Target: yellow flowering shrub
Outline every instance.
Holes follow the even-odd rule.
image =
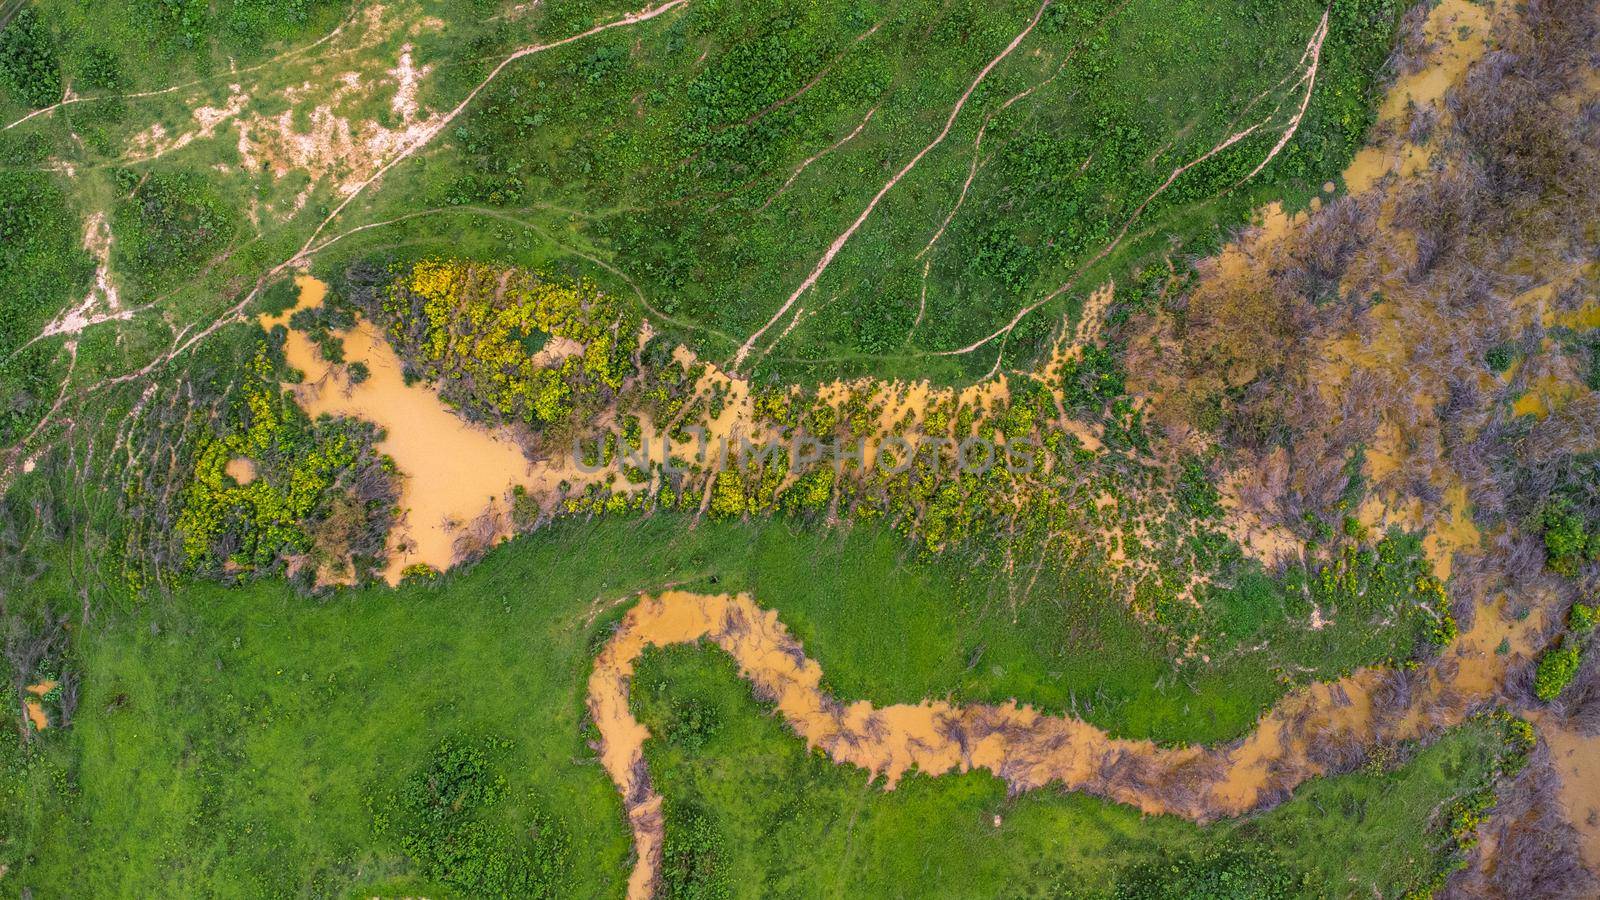
[[[388,331],[416,375],[438,383],[446,398],[473,416],[498,421],[521,421],[543,426],[567,421],[584,401],[619,389],[633,369],[629,348],[639,323],[636,314],[613,301],[589,282],[549,281],[529,272],[454,259],[430,259],[417,262],[391,284],[380,310]],[[553,339],[561,351],[547,354],[533,349]],[[580,349],[569,351],[567,341]]]

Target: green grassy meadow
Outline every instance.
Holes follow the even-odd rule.
[[[313,107],[321,106],[357,130],[399,127],[397,61],[405,53],[427,76],[417,90],[423,111],[448,111],[516,49],[550,43],[618,18],[633,8],[617,2],[538,5],[519,12],[485,0],[425,0],[372,7],[339,2],[121,0],[91,9],[71,0],[49,0],[11,28],[0,46],[0,174],[35,179],[28,191],[62,193],[45,220],[22,224],[56,243],[60,214],[84,220],[98,212],[112,218],[115,268],[127,304],[157,303],[179,322],[207,322],[322,227],[322,237],[346,236],[318,256],[325,265],[368,255],[453,252],[590,277],[710,358],[726,359],[770,320],[774,325],[752,347],[745,369],[801,382],[865,373],[971,380],[998,362],[1022,367],[1056,334],[1087,292],[1181,247],[1201,251],[1247,220],[1250,210],[1270,198],[1301,205],[1337,175],[1365,135],[1399,0],[1341,0],[1331,6],[1315,89],[1291,138],[1267,167],[1250,177],[1287,131],[1305,96],[1306,48],[1318,33],[1324,5],[1256,0],[1097,3],[849,2],[834,6],[696,1],[650,19],[590,36],[513,62],[432,142],[332,216],[355,173],[269,169],[269,158],[246,160],[233,112],[213,132],[167,148],[196,127],[196,108],[237,112],[237,122],[288,115],[293,129],[315,135]],[[28,316],[0,308],[0,315],[28,335],[83,287],[87,272],[70,227],[55,267],[74,273],[30,294]],[[114,327],[124,340],[124,361],[146,359],[164,349],[170,330],[146,316]],[[774,316],[839,237],[897,173],[905,172],[789,313]],[[73,103],[49,114],[21,120],[48,100],[73,89]],[[333,87],[347,73],[377,88],[344,96]],[[1016,327],[969,353],[952,353],[1012,324]],[[1234,132],[1253,130],[1211,155]]]
[[[790,532],[784,524],[684,527],[662,519],[565,524],[515,540],[467,571],[435,582],[306,598],[271,580],[234,588],[194,583],[133,609],[107,608],[75,645],[85,689],[74,725],[24,750],[8,735],[0,860],[12,868],[0,891],[32,887],[35,896],[277,896],[464,895],[448,879],[429,881],[375,822],[387,799],[447,740],[493,743],[486,764],[505,783],[499,799],[475,814],[511,853],[528,841],[531,822],[557,852],[557,896],[619,895],[630,849],[618,798],[587,745],[582,693],[593,654],[635,590],[673,583],[697,590],[752,589],[796,630],[840,696],[891,702],[942,694],[964,699],[1020,698],[1048,704],[1143,686],[1143,694],[1079,709],[1116,732],[1201,741],[1244,730],[1257,709],[1236,682],[1150,688],[1162,654],[1108,628],[1103,652],[997,638],[1030,633],[984,615],[939,565],[897,559],[892,538],[864,529],[827,537]],[[1432,816],[1442,797],[1478,781],[1494,748],[1483,732],[1465,728],[1397,773],[1350,777],[1312,786],[1267,816],[1211,830],[1049,790],[1013,800],[989,775],[911,779],[889,795],[808,752],[757,705],[724,656],[685,648],[648,657],[633,697],[660,740],[651,744],[652,768],[669,799],[695,807],[738,894],[968,894],[984,885],[1104,887],[1149,860],[1223,846],[1237,833],[1271,848],[1296,884],[1316,885],[1338,866],[1379,885],[1395,885],[1434,866]],[[679,735],[683,703],[696,708],[690,742]],[[35,583],[42,596],[67,590],[50,576]],[[1365,821],[1361,849],[1350,843],[1349,821]]]

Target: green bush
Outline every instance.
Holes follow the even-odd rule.
[[[93,45],[84,49],[78,68],[77,84],[88,90],[112,92],[123,89],[126,83],[120,59],[115,51],[102,45]]]
[[[1080,412],[1093,411],[1098,412],[1104,405],[1122,394],[1125,388],[1125,374],[1118,359],[1120,354],[1101,345],[1096,344],[1085,347],[1081,355],[1064,364],[1061,377],[1064,402],[1069,411]]]
[[[469,742],[450,737],[438,746],[428,763],[410,775],[376,812],[376,831],[394,837],[405,854],[412,859],[424,877],[444,883],[471,897],[562,897],[562,877],[566,863],[567,843],[564,833],[548,816],[535,812],[527,830],[531,839],[524,844],[509,828],[484,821],[484,814],[506,797],[506,780],[491,769],[489,754],[509,749],[509,742]]]
[[[1587,605],[1576,602],[1569,611],[1568,622],[1569,629],[1576,634],[1586,634],[1594,629],[1595,625],[1600,621],[1600,605]]]
[[[1518,355],[1516,345],[1509,343],[1497,345],[1486,352],[1485,359],[1486,363],[1491,372],[1498,374],[1506,372],[1515,361]]]
[[[1535,681],[1535,693],[1539,700],[1548,702],[1557,698],[1573,680],[1579,668],[1581,649],[1576,641],[1570,636],[1563,636],[1556,646],[1545,653],[1539,661]]]
[[[0,359],[4,357],[50,314],[60,308],[65,297],[83,289],[94,267],[81,248],[81,229],[59,184],[48,174],[24,171],[0,171]]]
[[[53,39],[32,8],[24,6],[0,34],[0,79],[9,85],[26,105],[35,108],[47,106],[60,100],[63,94],[62,78]]]
[[[1125,870],[1118,879],[1113,896],[1119,900],[1273,900],[1295,896],[1293,879],[1282,865],[1268,850],[1247,847],[1210,850],[1200,855],[1182,854]]]
[[[1576,575],[1581,564],[1600,559],[1600,530],[1591,530],[1582,515],[1577,512],[1567,497],[1557,497],[1547,504],[1540,517],[1548,563],[1552,571],[1570,577]]]
[[[177,526],[189,568],[202,572],[226,571],[238,577],[276,572],[292,558],[304,556],[311,564],[306,571],[364,577],[384,555],[387,534],[395,516],[399,488],[391,463],[375,451],[376,430],[368,423],[347,419],[321,418],[313,423],[279,387],[278,375],[263,344],[249,366],[222,433],[203,437],[197,447],[193,477],[183,491]],[[226,472],[231,459],[250,459],[258,476],[247,484],[241,484]]]
[[[726,873],[721,866],[723,853],[720,834],[709,817],[697,807],[668,799],[664,806],[665,828],[659,896],[665,900],[715,900],[731,896],[731,890]]]
[[[118,186],[126,194],[114,211],[113,220],[119,269],[147,289],[171,284],[195,272],[203,263],[224,248],[233,234],[235,225],[233,213],[218,196],[208,180],[192,172],[155,172],[144,176],[127,170],[117,173]]]

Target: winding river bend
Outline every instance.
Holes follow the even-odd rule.
[[[983,769],[1004,780],[1014,794],[1054,784],[1135,806],[1148,813],[1178,815],[1197,822],[1238,815],[1279,799],[1307,779],[1338,768],[1366,744],[1418,737],[1460,722],[1492,696],[1506,664],[1492,649],[1503,637],[1522,646],[1530,623],[1507,625],[1488,615],[1441,660],[1413,672],[1367,669],[1336,682],[1311,685],[1288,696],[1264,716],[1254,731],[1233,743],[1211,747],[1161,747],[1149,741],[1118,739],[1077,718],[1045,714],[1015,702],[959,706],[940,700],[880,707],[837,699],[821,688],[823,671],[771,610],[762,609],[750,595],[705,595],[675,591],[642,598],[626,615],[597,658],[588,683],[587,706],[600,734],[599,751],[604,768],[621,792],[637,855],[627,894],[637,900],[652,896],[660,871],[664,826],[661,795],[653,788],[642,750],[651,733],[629,711],[629,689],[636,662],[648,648],[706,641],[732,656],[742,676],[808,746],[824,751],[834,762],[863,768],[890,790],[911,770],[930,776]]]

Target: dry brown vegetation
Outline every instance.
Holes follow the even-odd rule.
[[[1311,210],[1294,226],[1248,233],[1237,249],[1200,265],[1195,287],[1144,320],[1127,356],[1130,384],[1149,399],[1152,419],[1192,449],[1187,423],[1208,424],[1246,513],[1302,537],[1314,537],[1318,524],[1307,514],[1339,508],[1358,458],[1373,500],[1348,514],[1371,526],[1383,522],[1439,531],[1465,519],[1466,529],[1453,549],[1452,608],[1464,630],[1485,614],[1535,650],[1551,642],[1567,607],[1600,584],[1593,562],[1554,573],[1539,517],[1558,498],[1589,522],[1600,516],[1592,454],[1600,447],[1600,395],[1585,387],[1569,331],[1551,327],[1552,318],[1573,317],[1594,299],[1600,174],[1600,22],[1595,3],[1536,0],[1498,17],[1490,49],[1437,104],[1413,104],[1377,136],[1393,160],[1425,152],[1420,171],[1385,175],[1372,190]],[[1452,896],[1593,896],[1596,884],[1582,868],[1573,827],[1563,817],[1559,778],[1543,757],[1503,792],[1473,866],[1452,882]],[[1357,736],[1291,719],[1283,739],[1310,743],[1309,759],[1331,772],[1348,769],[1411,720],[1427,731],[1487,699],[1464,692],[1454,656],[1422,671],[1386,673],[1371,690],[1371,731]],[[1567,728],[1590,735],[1600,732],[1600,664],[1592,656],[1551,711]],[[1534,707],[1534,660],[1518,650],[1494,693],[1517,706]],[[1429,50],[1420,7],[1407,20],[1394,64],[1399,73],[1420,71]],[[1502,373],[1485,363],[1496,349],[1517,361]],[[1515,402],[1540,393],[1537,405]]]
[[[1485,840],[1473,854],[1469,866],[1451,878],[1441,896],[1447,900],[1459,898],[1538,898],[1552,900],[1593,897],[1600,888],[1600,882],[1584,868],[1577,849],[1578,841],[1574,826],[1566,820],[1558,795],[1559,780],[1550,763],[1548,749],[1542,742],[1519,777],[1499,789],[1494,818],[1480,830]]]
[[[1237,469],[1250,473],[1245,499],[1271,521],[1298,529],[1307,510],[1325,509],[1346,483],[1343,469],[1355,447],[1379,444],[1381,424],[1398,430],[1400,465],[1378,475],[1394,493],[1394,506],[1413,499],[1434,510],[1453,472],[1465,481],[1479,518],[1496,519],[1509,503],[1506,465],[1540,467],[1594,446],[1592,397],[1583,397],[1570,415],[1550,416],[1524,435],[1498,402],[1523,386],[1484,384],[1484,353],[1507,340],[1535,350],[1544,336],[1538,316],[1517,301],[1546,272],[1593,261],[1592,215],[1600,166],[1600,117],[1581,80],[1596,49],[1594,4],[1534,2],[1522,18],[1506,17],[1495,34],[1497,45],[1447,97],[1443,108],[1413,108],[1408,135],[1427,139],[1432,164],[1409,179],[1389,176],[1372,192],[1331,202],[1282,235],[1248,235],[1237,254],[1202,263],[1196,288],[1166,304],[1128,354],[1129,379],[1151,397],[1153,418],[1174,433],[1190,422],[1209,423]],[[1396,66],[1413,71],[1421,27],[1411,18]],[[1551,302],[1575,305],[1583,292],[1571,289]]]

